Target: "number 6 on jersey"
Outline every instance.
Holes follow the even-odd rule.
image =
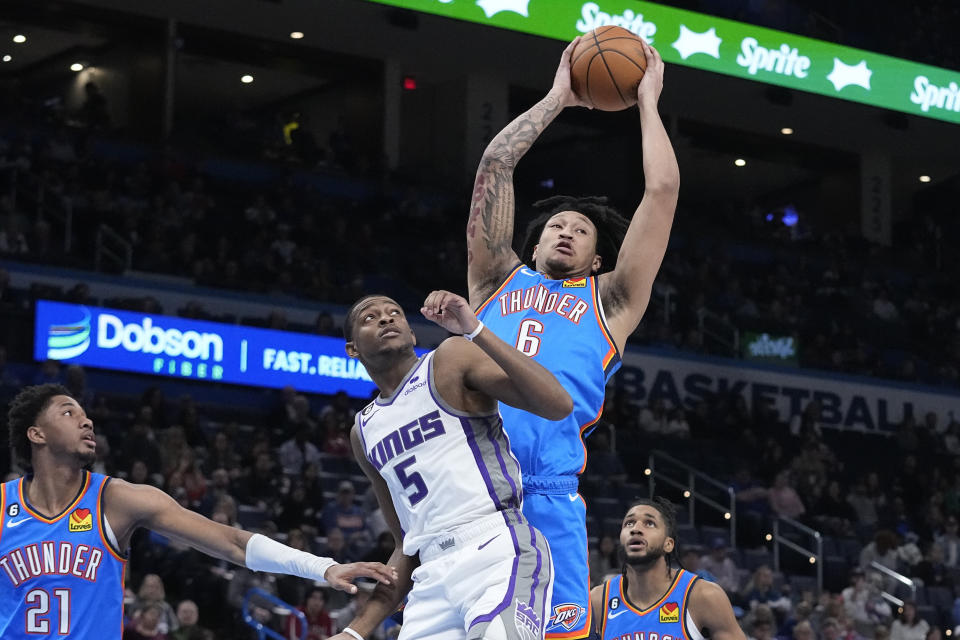
[[[544,327],[540,321],[533,319],[526,319],[520,324],[516,345],[516,349],[528,356],[533,357],[539,352],[541,341],[540,335],[542,334]]]

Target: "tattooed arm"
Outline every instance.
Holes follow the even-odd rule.
[[[488,145],[480,162],[475,181],[467,229],[469,302],[474,310],[485,301],[519,259],[511,248],[514,228],[514,199],[513,172],[518,162],[542,132],[556,117],[562,109],[568,106],[586,106],[572,91],[570,85],[570,55],[579,38],[576,38],[564,51],[550,92],[539,102],[504,128]]]

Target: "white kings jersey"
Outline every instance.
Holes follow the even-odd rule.
[[[475,415],[458,411],[445,403],[436,390],[432,362],[435,350],[420,358],[389,398],[379,397],[356,415],[356,423],[367,459],[378,471],[387,483],[403,532],[403,553],[411,556],[437,536],[497,511],[521,507],[522,489],[519,464],[512,453],[499,413]]]

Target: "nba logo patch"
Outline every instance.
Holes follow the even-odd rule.
[[[76,509],[69,517],[69,523],[68,528],[70,532],[83,532],[92,530],[92,515],[89,509]]]
[[[679,623],[680,615],[678,604],[675,602],[669,602],[662,606],[659,611],[659,623]]]
[[[555,605],[553,609],[553,614],[551,617],[551,629],[561,625],[568,631],[573,630],[577,624],[584,610],[583,607],[573,603],[563,603],[565,604]]]
[[[586,288],[587,279],[585,278],[581,278],[565,280],[562,284],[563,288]]]

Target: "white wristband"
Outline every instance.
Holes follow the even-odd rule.
[[[356,640],[364,640],[363,636],[356,631],[349,627],[343,628],[343,632],[351,636]]]
[[[467,334],[463,334],[464,338],[469,341],[473,341],[480,333],[484,328],[485,326],[483,322],[478,320],[478,326],[471,332]]]
[[[291,548],[260,534],[253,534],[246,546],[245,565],[252,570],[293,575],[326,583],[324,576],[328,568],[339,563],[330,558],[321,557]]]

